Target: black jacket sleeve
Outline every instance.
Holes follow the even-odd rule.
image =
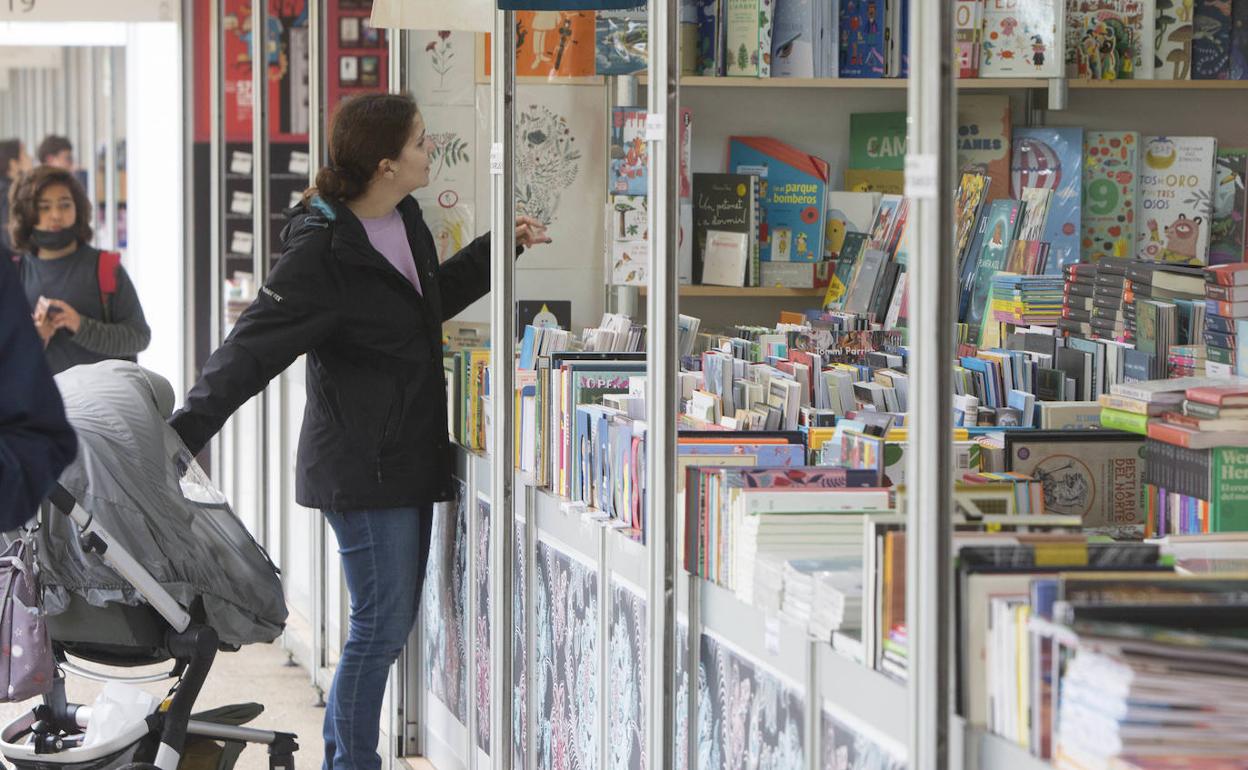
[[[245,310],[225,342],[206,362],[199,380],[192,389],[183,408],[171,418],[170,423],[193,454],[198,454],[235,411],[285,369],[297,358],[329,338],[339,322],[337,296],[339,283],[328,274],[329,234],[327,230],[319,230],[300,237],[289,245],[254,302]]]
[[[451,319],[490,291],[491,277],[490,266],[491,235],[488,233],[477,238],[466,247],[439,266],[437,274],[442,298],[443,322]],[[523,252],[525,247],[517,245],[516,250],[517,259]]]
[[[30,309],[10,261],[5,259],[0,265],[0,532],[14,529],[30,518],[57,478],[76,455],[77,445],[75,434],[66,419],[62,401],[45,359],[44,353],[31,319]]]

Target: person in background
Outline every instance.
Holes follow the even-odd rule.
[[[0,532],[12,531],[31,518],[55,481],[74,458],[77,451],[76,437],[66,418],[61,397],[43,355],[39,339],[32,328],[18,277],[10,260],[0,261]]]
[[[325,770],[377,770],[380,713],[389,669],[400,653],[416,620],[429,550],[434,502],[453,499],[453,453],[449,444],[441,335],[442,324],[490,291],[490,235],[481,236],[440,265],[433,237],[412,192],[429,184],[432,143],[414,99],[402,94],[370,94],[350,99],[339,108],[331,130],[330,159],[283,232],[284,252],[256,299],[243,313],[230,336],[204,365],[202,376],[171,423],[192,453],[199,453],[230,415],[301,355],[307,353],[307,400],[296,465],[296,500],[303,506],[322,510],[336,533],[351,605],[348,639],[335,674],[324,720]],[[514,223],[517,244],[524,248],[550,242],[540,221],[519,216]]]
[[[39,163],[68,171],[74,171],[73,146],[69,139],[63,136],[53,134],[45,137],[38,147],[37,156]]]
[[[31,159],[20,140],[16,139],[0,140],[0,260],[7,261],[12,259],[14,252],[9,232],[10,191],[13,184],[22,173],[30,170],[32,166]]]
[[[131,359],[149,345],[151,336],[135,287],[114,253],[101,252],[90,245],[92,208],[81,185],[69,171],[42,165],[20,179],[13,191],[10,230],[14,246],[21,253],[19,272],[37,330],[46,347],[48,362],[55,374],[73,366],[113,358]]]

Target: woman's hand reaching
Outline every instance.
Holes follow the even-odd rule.
[[[534,218],[522,215],[515,218],[515,244],[528,248],[536,245],[553,242],[546,232],[546,225]]]

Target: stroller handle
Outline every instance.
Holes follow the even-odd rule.
[[[86,544],[99,555],[103,562],[127,582],[180,634],[190,626],[191,617],[177,601],[133,555],[116,542],[109,532],[97,523],[94,519],[59,482],[54,487],[48,498],[53,505],[72,519],[77,526]]]

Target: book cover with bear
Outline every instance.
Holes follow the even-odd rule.
[[[1152,136],[1145,138],[1142,147],[1140,169],[1140,205],[1137,236],[1137,257],[1145,260],[1182,264],[1204,265],[1208,263],[1217,142],[1213,137],[1178,137]]]

